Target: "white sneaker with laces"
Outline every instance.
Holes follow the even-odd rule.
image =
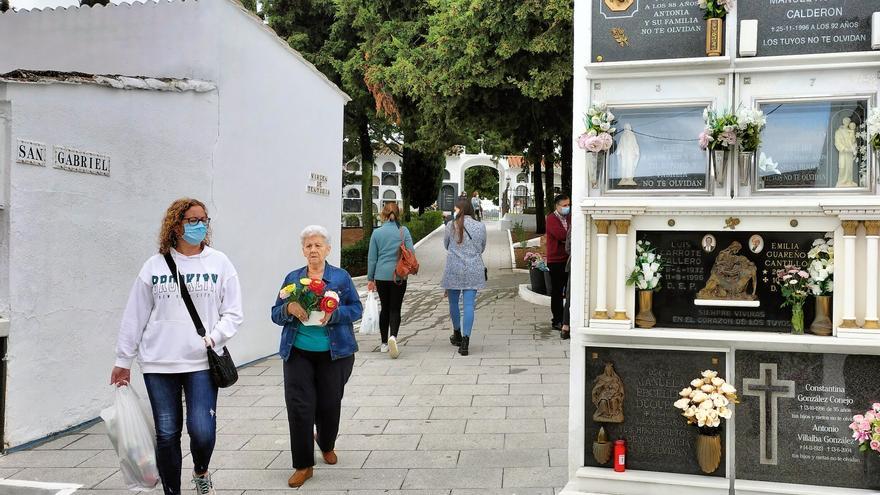
[[[388,340],[389,355],[392,359],[396,359],[399,355],[400,351],[397,344],[395,336],[391,336]]]
[[[195,490],[197,495],[216,495],[212,482],[211,478],[210,473],[206,473],[200,477],[194,473],[193,474],[192,482],[195,486]]]
[[[380,348],[380,352],[385,353],[389,352],[389,346],[390,345],[382,343]]]

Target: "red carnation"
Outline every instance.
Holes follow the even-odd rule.
[[[324,297],[320,303],[320,310],[326,313],[326,314],[330,314],[335,311],[338,307],[338,300],[331,297]]]
[[[315,294],[319,296],[323,295],[325,288],[325,284],[322,280],[316,279],[312,279],[309,285],[309,290]]]

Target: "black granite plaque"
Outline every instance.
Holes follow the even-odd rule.
[[[627,444],[627,469],[687,474],[703,474],[694,455],[694,444],[699,430],[688,422],[672,404],[679,398],[678,393],[704,370],[711,369],[719,372],[720,376],[725,377],[725,354],[708,352],[586,347],[586,412],[585,465],[610,467],[613,463],[600,464],[593,455],[593,442],[597,439],[600,428],[604,427],[610,442],[623,438]],[[596,409],[592,401],[592,391],[596,378],[603,373],[607,362],[612,362],[615,371],[623,383],[625,393],[622,423],[595,422],[593,416]],[[725,458],[713,475],[725,477]]]
[[[880,396],[880,382],[875,378],[880,365],[880,356],[749,351],[736,351],[736,384],[741,402],[735,407],[736,425],[736,474],[739,479],[856,488],[868,488],[864,470],[864,460],[848,427],[854,414],[863,414]]]
[[[696,0],[594,0],[592,4],[592,62],[705,57],[705,36],[706,22]]]
[[[867,51],[871,51],[871,16],[878,8],[877,0],[739,0],[737,8],[739,20],[758,20],[758,41],[757,56],[770,56]]]
[[[791,309],[781,307],[784,300],[774,282],[775,272],[787,265],[807,266],[807,254],[815,239],[823,238],[824,232],[788,232],[704,231],[696,232],[674,231],[638,231],[637,240],[649,240],[666,263],[661,279],[662,289],[653,295],[653,311],[659,327],[750,331],[791,332]],[[756,307],[697,306],[694,301],[708,280],[717,255],[736,240],[743,247],[738,254],[747,258],[755,264],[757,272],[757,295],[760,305]],[[814,303],[809,299],[804,307],[806,326],[811,323],[815,313]]]

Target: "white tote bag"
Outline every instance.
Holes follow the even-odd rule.
[[[365,304],[359,333],[364,334],[379,334],[379,305],[377,295],[375,291],[369,291]]]
[[[155,457],[156,435],[152,416],[133,389],[128,386],[116,387],[116,396],[114,405],[101,411],[101,417],[105,422],[110,439],[119,457],[120,467],[126,486],[131,490],[149,490],[155,487],[160,480]]]

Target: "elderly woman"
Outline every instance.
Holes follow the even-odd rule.
[[[293,474],[287,482],[290,487],[301,487],[313,474],[314,458],[313,441],[317,441],[326,464],[336,464],[335,443],[339,428],[341,405],[345,386],[354,366],[354,354],[358,349],[352,324],[361,318],[363,308],[353,281],[347,272],[326,262],[326,258],[330,251],[330,235],[322,226],[308,226],[301,232],[302,251],[308,265],[291,272],[285,277],[282,288],[306,278],[315,281],[323,281],[327,291],[335,291],[339,296],[338,308],[322,318],[318,324],[309,324],[309,314],[301,305],[278,297],[271,311],[273,323],[283,326],[279,354],[283,361],[284,387],[291,441]]]
[[[450,338],[451,343],[459,347],[458,353],[463,356],[469,355],[469,343],[475,315],[475,306],[477,291],[485,287],[486,277],[486,269],[481,256],[486,247],[487,236],[485,225],[473,218],[474,212],[470,201],[465,198],[457,201],[454,210],[454,220],[448,223],[445,232],[444,244],[448,252],[446,264],[441,284],[448,294],[450,315],[453,327],[453,334]],[[461,299],[463,307],[463,316],[459,303]]]

